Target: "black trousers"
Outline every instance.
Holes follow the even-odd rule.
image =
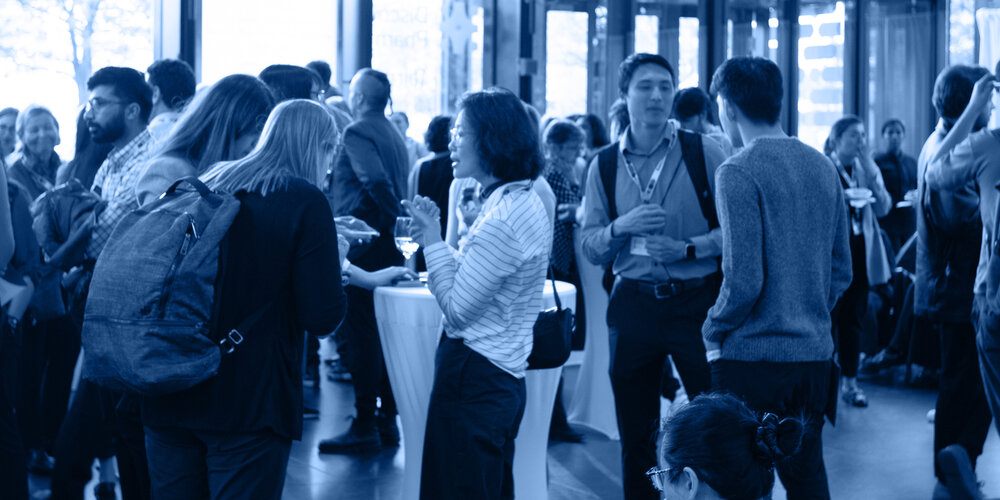
[[[340,331],[346,339],[348,357],[346,365],[351,374],[355,392],[355,403],[358,419],[367,419],[376,417],[377,399],[381,397],[381,410],[384,415],[394,417],[397,412],[381,348],[374,309],[373,292],[352,286],[345,288],[349,306]]]
[[[661,381],[668,354],[673,357],[687,394],[691,398],[709,390],[711,379],[700,329],[717,297],[718,283],[712,283],[668,299],[661,299],[639,292],[635,281],[618,279],[612,292],[607,314],[610,345],[610,374],[622,447],[624,491],[626,500],[659,499],[659,494],[644,473],[656,465],[655,442],[659,426]]]
[[[25,452],[23,446],[15,409],[18,391],[18,361],[20,342],[14,333],[10,331],[5,314],[0,313],[0,366],[0,499],[26,500],[28,496],[28,483]]]
[[[145,432],[154,500],[175,500],[281,499],[291,445],[291,440],[269,431],[251,432],[222,432],[196,431],[182,428],[146,427]]]
[[[513,469],[514,444],[526,403],[525,380],[513,376],[492,364],[489,360],[469,348],[460,340],[445,338],[439,346],[436,355],[435,377],[429,406],[423,453],[420,496],[421,500],[514,499]]]
[[[21,387],[18,414],[25,449],[44,449],[54,454],[54,444],[67,409],[74,370],[80,347],[79,333],[68,315],[51,320],[38,322],[26,327],[23,339],[21,362]]]
[[[101,402],[105,394],[95,383],[82,379],[70,403],[69,410],[62,424],[54,450],[55,464],[51,481],[52,500],[82,500],[84,496],[84,488],[91,478],[91,467],[95,458],[109,458],[115,454],[112,435],[112,427],[113,423],[105,413],[104,407],[113,408],[114,401]]]
[[[743,401],[755,412],[770,412],[782,417],[804,418],[804,430],[801,446],[798,453],[775,464],[782,483],[787,491],[789,500],[812,499],[825,500],[830,498],[827,478],[823,459],[822,432],[824,413],[830,403],[830,392],[836,390],[838,381],[831,378],[831,362],[789,363],[761,362],[742,362],[722,359],[712,363],[713,389],[732,393]]]
[[[984,391],[980,369],[975,330],[971,323],[952,323],[938,322],[933,324],[940,336],[942,366],[934,427],[934,459],[935,475],[943,483],[945,479],[936,459],[938,451],[952,444],[959,444],[966,450],[974,468],[978,457],[982,452],[992,418]]]
[[[848,377],[856,377],[858,373],[861,339],[864,332],[863,321],[868,311],[868,303],[869,285],[867,277],[864,241],[863,236],[859,235],[851,237],[853,281],[838,301],[832,316],[834,327],[834,340],[843,376]]]

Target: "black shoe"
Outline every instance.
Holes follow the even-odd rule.
[[[397,447],[400,442],[400,433],[396,421],[395,415],[391,416],[382,415],[380,414],[377,418],[377,427],[382,448]]]
[[[661,382],[661,395],[665,398],[672,402],[674,401],[677,391],[681,388],[680,382],[671,374],[669,374],[664,376]]]
[[[549,440],[551,442],[578,443],[582,443],[584,439],[583,434],[575,431],[567,424],[561,425],[554,425],[550,427]]]
[[[51,475],[54,467],[54,459],[41,449],[33,449],[29,451],[28,465],[28,469],[32,474],[46,476]]]
[[[332,360],[329,364],[329,368],[327,374],[327,379],[332,382],[352,382],[352,376],[346,367],[339,360]]]
[[[337,436],[321,441],[318,446],[319,453],[340,454],[361,454],[379,451],[381,445],[377,428],[374,419],[361,420],[353,418],[350,428],[345,432]]]
[[[94,495],[96,500],[117,500],[116,491],[116,483],[112,482],[99,482],[94,489]]]
[[[903,364],[904,360],[901,355],[893,352],[887,348],[882,350],[872,357],[866,357],[861,363],[859,370],[868,374],[876,374],[883,369]]]
[[[953,444],[942,449],[937,455],[939,465],[945,477],[945,484],[950,495],[953,500],[982,500],[983,496],[979,486],[977,478],[966,450],[961,445]]]

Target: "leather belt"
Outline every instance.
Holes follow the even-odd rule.
[[[708,285],[715,276],[710,274],[709,276],[685,280],[672,280],[658,283],[626,279],[623,280],[627,283],[632,283],[637,291],[643,294],[652,296],[658,299],[662,299],[671,298],[692,290]]]

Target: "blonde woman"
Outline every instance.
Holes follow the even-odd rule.
[[[291,100],[277,106],[266,121],[258,145],[243,159],[216,164],[200,178],[215,191],[234,194],[243,204],[226,237],[223,250],[228,252],[218,307],[218,329],[228,331],[259,310],[266,310],[246,332],[238,350],[224,358],[216,376],[189,390],[144,400],[142,411],[153,497],[159,499],[269,499],[280,499],[292,440],[301,439],[303,402],[301,369],[305,331],[324,336],[339,326],[347,307],[341,283],[338,241],[332,212],[318,186],[334,157],[335,122],[323,106],[313,101]]]

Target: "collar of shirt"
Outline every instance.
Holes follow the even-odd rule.
[[[145,129],[123,147],[113,151],[109,154],[107,160],[109,165],[122,165],[139,152],[144,151],[149,145],[152,139],[149,130]]]
[[[523,180],[521,181],[515,181],[507,183],[498,183],[490,187],[494,189],[488,196],[485,189],[481,191],[483,202],[481,213],[485,213],[499,202],[503,195],[522,189],[527,190],[531,189],[533,181],[529,180]]]
[[[652,155],[661,144],[657,144],[651,151],[641,152],[637,152],[631,136],[631,125],[629,125],[622,136],[622,140],[619,143],[619,151],[624,154],[648,156]],[[673,119],[668,119],[664,127],[662,139],[663,143],[670,144],[674,142],[677,136],[677,131],[680,127],[679,122]]]

